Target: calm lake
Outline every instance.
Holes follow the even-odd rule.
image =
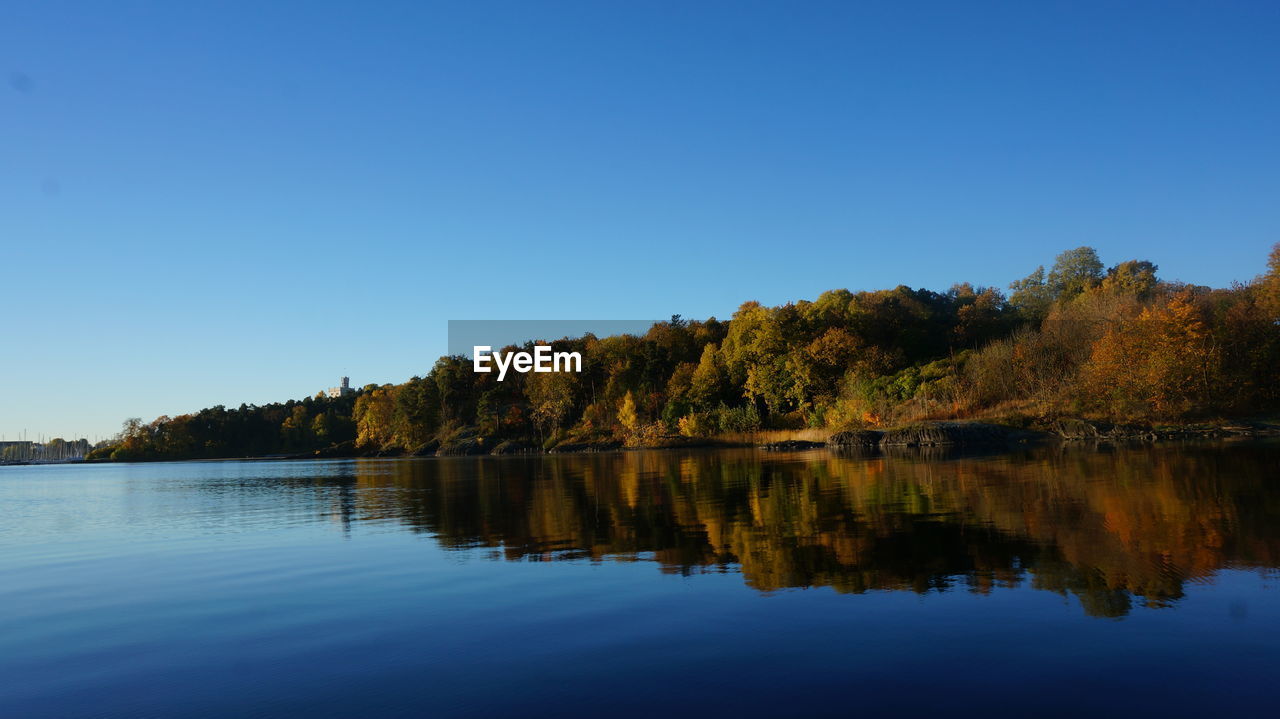
[[[942,453],[860,456],[830,452],[664,451],[542,457],[171,463],[0,468],[0,717],[311,715],[316,716],[761,716],[972,713],[1018,716],[1272,714],[1280,655],[1280,443],[1122,448],[1037,448],[1013,454],[955,457]]]

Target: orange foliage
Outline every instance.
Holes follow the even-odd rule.
[[[1200,309],[1188,291],[1172,296],[1165,304],[1145,308],[1138,317],[1110,329],[1094,344],[1092,354],[1084,369],[1085,385],[1096,402],[1128,409],[1139,414],[1166,416],[1184,414],[1208,396],[1215,358],[1212,341]]]

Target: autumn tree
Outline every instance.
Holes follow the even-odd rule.
[[[542,430],[556,432],[570,419],[575,403],[575,390],[577,382],[574,374],[560,372],[534,373],[527,375],[524,386],[534,420]]]
[[[639,420],[636,409],[636,404],[632,394],[629,390],[625,395],[619,408],[617,414],[617,418],[620,425],[628,432],[635,432],[639,426]]]
[[[688,397],[694,408],[704,411],[712,409],[722,402],[726,402],[735,399],[726,366],[719,347],[711,342],[704,347],[698,363],[691,376]]]
[[[1176,416],[1206,407],[1215,373],[1216,351],[1200,310],[1191,294],[1184,292],[1170,298],[1166,303],[1144,309],[1138,317],[1106,332],[1094,346],[1092,356],[1085,369],[1086,384],[1106,409],[1160,416]]]
[[[362,448],[385,449],[393,446],[395,435],[393,422],[395,413],[395,402],[396,388],[390,384],[363,393],[356,401],[353,414],[357,429],[356,444]]]
[[[951,333],[955,345],[960,348],[970,348],[983,345],[990,341],[1007,334],[1009,323],[1008,305],[1002,293],[993,288],[975,290],[966,287],[967,292],[957,291],[953,296],[957,304],[955,320]]]
[[[1118,264],[1110,268],[1101,284],[1102,290],[1123,294],[1127,294],[1145,298],[1150,296],[1154,291],[1159,281],[1156,275],[1159,267],[1148,261],[1130,260]]]
[[[804,347],[805,374],[809,380],[806,394],[815,397],[831,399],[839,393],[839,384],[844,375],[858,360],[860,356],[867,351],[863,341],[842,327],[831,327]]]

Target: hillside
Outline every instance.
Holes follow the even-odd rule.
[[[769,430],[810,428],[820,433],[889,427],[929,420],[984,419],[1022,426],[1068,417],[1114,422],[1181,422],[1275,412],[1280,404],[1280,255],[1276,245],[1265,273],[1247,285],[1216,289],[1160,280],[1151,261],[1131,260],[1106,268],[1091,247],[1069,250],[1003,291],[961,283],[944,292],[899,287],[877,291],[829,290],[816,299],[769,307],[747,301],[727,320],[688,321],[678,316],[652,326],[646,334],[551,340],[555,351],[577,351],[583,358],[582,373],[510,374],[500,383],[494,374],[477,374],[466,357],[441,357],[425,375],[397,385],[369,386],[339,398],[316,397],[265,406],[217,407],[152,421],[129,420],[118,437],[93,452],[92,458],[122,460],[313,454],[479,452],[623,445],[656,446]]]

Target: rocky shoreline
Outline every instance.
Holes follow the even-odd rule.
[[[1170,425],[1164,426],[1107,423],[1070,418],[1054,420],[1039,428],[1018,428],[990,423],[949,421],[923,423],[906,427],[883,430],[857,430],[836,432],[825,442],[790,440],[765,444],[763,448],[771,450],[798,450],[825,447],[860,449],[895,447],[976,446],[1016,445],[1037,442],[1153,442],[1175,440],[1259,437],[1280,435],[1280,425],[1258,422],[1237,422],[1229,424]]]

